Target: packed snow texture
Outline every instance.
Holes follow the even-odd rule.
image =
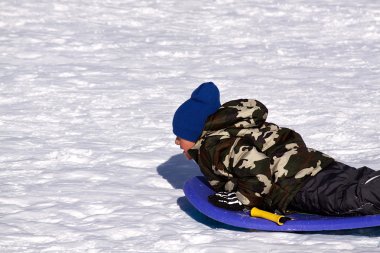
[[[200,173],[196,165],[185,159],[175,145],[171,127],[172,114],[200,83],[213,80],[220,88],[223,102],[239,98],[255,98],[269,107],[269,121],[295,129],[303,135],[307,144],[353,166],[367,166],[380,170],[380,2],[371,0],[355,1],[322,0],[318,1],[298,0],[213,0],[209,1],[141,0],[2,0],[0,7],[0,252],[280,252],[380,252],[380,228],[308,233],[281,233],[243,230],[227,226],[211,220],[197,212],[184,197],[182,186],[186,179]]]

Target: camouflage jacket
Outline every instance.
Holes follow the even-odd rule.
[[[236,191],[239,200],[246,206],[262,208],[267,210],[285,212],[289,203],[297,192],[302,186],[306,179],[315,175],[334,160],[330,157],[318,151],[307,148],[301,136],[296,132],[287,128],[282,128],[272,123],[265,122],[268,112],[266,107],[260,102],[256,100],[240,99],[225,103],[212,115],[207,120],[203,133],[189,153],[198,164],[202,172],[216,191]]]

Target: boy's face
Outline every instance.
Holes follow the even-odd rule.
[[[175,142],[176,145],[179,145],[187,159],[191,160],[192,159],[190,155],[189,155],[187,151],[192,148],[195,144],[194,142],[188,141],[179,137],[176,137]]]

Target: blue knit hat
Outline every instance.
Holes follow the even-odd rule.
[[[206,121],[209,116],[217,111],[220,106],[220,94],[218,89],[216,85],[212,82],[208,82],[202,84],[196,89],[192,92],[191,98],[184,102],[177,110],[174,115],[172,124],[173,126],[173,131],[175,135],[181,138],[189,141],[196,142],[202,133]]]

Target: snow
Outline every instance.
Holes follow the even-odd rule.
[[[184,197],[181,187],[187,178],[200,174],[195,164],[186,160],[175,145],[171,127],[172,114],[200,83],[213,80],[220,88],[223,102],[239,98],[256,98],[269,107],[269,121],[295,129],[303,135],[308,145],[354,166],[366,165],[379,171],[380,154],[380,2],[369,0],[358,1],[224,0],[203,1],[147,0],[138,1],[120,0],[5,0],[0,3],[0,252],[253,252],[378,252],[380,245],[380,228],[308,233],[278,233],[237,229],[213,221],[199,214]]]

